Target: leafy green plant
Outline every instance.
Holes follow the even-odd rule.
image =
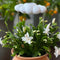
[[[49,25],[45,24],[47,22],[43,20],[45,19],[41,18],[40,19],[38,26],[36,27],[32,25],[30,25],[30,27],[25,25],[25,21],[21,22],[19,22],[15,27],[14,25],[14,30],[15,28],[16,32],[14,32],[14,34],[9,31],[5,33],[7,34],[5,35],[3,41],[2,39],[2,43],[1,41],[0,44],[2,44],[3,47],[13,48],[14,50],[13,54],[11,55],[13,56],[17,55],[15,54],[22,56],[29,57],[27,56],[32,57],[34,57],[43,55],[47,53],[49,53],[49,52],[51,48],[50,49],[51,45],[53,47],[57,45],[57,44],[55,43],[59,41],[59,37],[56,36],[60,33],[55,31],[59,28],[57,28],[57,24],[53,21],[54,22],[47,24]]]

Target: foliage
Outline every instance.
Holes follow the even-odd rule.
[[[14,19],[15,12],[16,13],[14,9],[14,6],[17,4],[30,2],[34,2],[38,4],[45,5],[47,8],[48,9],[46,13],[48,13],[45,15],[50,16],[56,14],[59,12],[60,12],[60,0],[0,0],[0,17],[1,15],[4,19],[5,20],[9,20],[7,19],[12,20]],[[22,14],[20,15],[28,18],[28,16],[24,14]]]
[[[9,18],[9,20],[13,20],[15,13],[14,6],[16,5],[16,1],[18,0],[3,0],[5,1],[1,0],[0,1],[0,14],[4,19],[5,20],[7,21]]]
[[[41,17],[38,26],[36,27],[32,25],[30,25],[30,27],[25,25],[25,21],[20,22],[16,26],[14,26],[14,28],[16,30],[16,32],[14,32],[14,34],[10,32],[10,31],[6,32],[6,35],[4,36],[4,39],[2,41],[3,42],[3,47],[13,48],[14,49],[14,52],[12,56],[15,56],[17,54],[17,55],[26,56],[26,57],[29,56],[29,57],[41,56],[41,55],[44,55],[45,53],[49,53],[51,45],[52,47],[56,46],[56,42],[58,42],[60,40],[57,38],[57,35],[59,32],[56,32],[57,29],[57,24],[56,23],[51,23],[50,27],[49,27],[50,31],[49,31],[49,35],[46,34],[46,33],[43,33],[43,31],[45,30],[44,28],[46,28],[47,27],[46,21],[43,20]],[[22,41],[22,37],[24,37],[27,32],[29,33],[29,36],[32,36],[34,38],[31,40],[31,44],[25,43],[25,41]],[[23,29],[23,28],[25,28]],[[31,28],[30,28],[31,27]],[[13,30],[14,31],[14,30]],[[56,32],[56,33],[55,32]]]

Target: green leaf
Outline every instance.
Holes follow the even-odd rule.
[[[14,54],[10,55],[14,57],[16,54],[17,53],[12,53]]]
[[[41,53],[38,52],[40,51],[35,51],[34,55],[32,56],[35,57],[39,55],[40,57]]]
[[[44,46],[43,47],[44,49],[48,51],[50,50],[48,47]]]
[[[20,51],[19,54],[19,55],[23,55],[24,53],[24,51]]]

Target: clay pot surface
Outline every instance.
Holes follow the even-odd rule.
[[[12,60],[49,60],[48,55],[49,54],[45,54],[45,55],[38,57],[23,57],[15,55]],[[11,53],[13,53],[13,49],[12,48]]]

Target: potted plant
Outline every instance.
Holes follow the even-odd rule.
[[[2,38],[0,38],[0,45],[1,43],[2,47],[6,47],[11,48],[12,57],[13,56],[14,56],[13,60],[49,60],[48,55],[50,56],[51,45],[53,47],[55,47],[55,53],[54,53],[57,58],[59,54],[60,56],[60,48],[56,47],[57,44],[55,43],[58,42],[60,39],[60,33],[55,31],[58,29],[57,24],[56,22],[55,24],[55,17],[52,22],[53,23],[45,24],[47,21],[42,18],[41,17],[38,25],[37,27],[36,27],[32,25],[28,26],[25,25],[25,22],[23,18],[23,21],[18,23],[14,29],[13,29],[14,34],[12,33],[8,30],[8,32],[4,32],[7,34],[3,37],[3,40],[1,41]],[[36,3],[27,3],[23,4],[19,4],[15,6],[15,10],[22,13],[26,14],[30,14],[28,15],[33,14],[45,13],[47,9],[46,7],[41,5],[37,5]],[[14,31],[15,29],[16,31],[15,33]],[[6,25],[7,27],[7,24]]]
[[[49,54],[50,55],[51,46],[54,47],[55,47],[55,53],[54,53],[57,58],[59,54],[60,56],[60,49],[57,47],[55,46],[57,45],[56,42],[58,42],[60,39],[60,33],[58,32],[56,32],[56,31],[58,27],[57,28],[57,23],[55,23],[55,19],[53,19],[52,23],[46,24],[44,24],[48,21],[45,20],[44,22],[44,19],[42,17],[38,19],[40,19],[38,26],[36,27],[32,25],[30,25],[30,27],[25,25],[25,21],[20,22],[16,25],[17,26],[13,28],[17,31],[14,33],[14,34],[9,31],[5,33],[7,34],[3,37],[5,39],[1,40],[3,38],[0,38],[0,43],[2,46],[3,47],[7,47],[13,49],[11,50],[12,56],[13,56],[15,57],[11,60],[49,60],[48,55]]]

